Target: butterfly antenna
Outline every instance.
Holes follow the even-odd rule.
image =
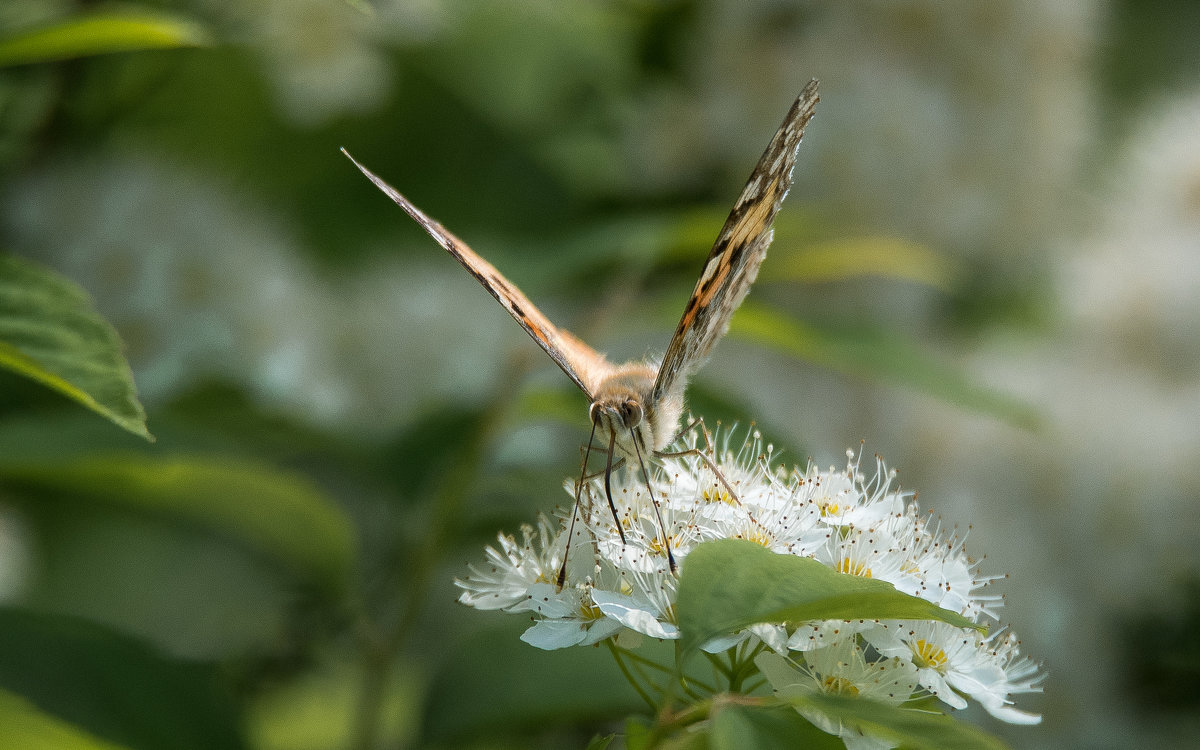
[[[596,424],[594,421],[588,443],[585,448],[585,454],[583,458],[580,478],[576,485],[575,492],[575,502],[573,506],[571,520],[569,525],[567,539],[563,554],[563,558],[557,578],[557,590],[561,591],[565,583],[567,562],[569,554],[570,545],[573,538],[573,530],[578,515],[581,498],[582,486],[586,476],[587,466],[590,455],[590,449],[595,436]]]
[[[663,538],[663,545],[668,557],[669,567],[672,573],[677,572],[677,566],[671,548],[670,539],[657,501],[654,496],[650,483],[647,467],[640,448],[637,435],[631,427],[631,437],[643,476],[649,497],[655,512],[657,522]]]
[[[606,497],[611,511],[623,546],[626,542],[621,522],[616,509],[611,490],[611,475],[612,471],[613,457],[615,450],[615,430],[610,430],[610,439],[608,449],[608,456],[604,481]]]

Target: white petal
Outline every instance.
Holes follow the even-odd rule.
[[[1010,724],[1025,725],[1035,725],[1040,723],[1042,719],[1041,715],[1022,711],[1007,705],[1003,706],[993,707],[984,706],[985,710],[995,718]]]
[[[588,625],[585,638],[578,645],[592,645],[600,642],[619,633],[628,632],[621,623],[606,617],[606,618],[593,621]]]
[[[800,689],[804,691],[811,691],[814,687],[811,677],[794,668],[786,659],[777,654],[769,652],[763,652],[756,657],[754,662],[773,689],[785,697],[790,692]]]
[[[918,682],[943,702],[955,709],[962,709],[967,707],[968,703],[965,699],[952,689],[945,678],[940,673],[933,669],[918,669]]]
[[[749,634],[745,631],[742,632],[716,637],[704,643],[700,648],[705,652],[711,654],[721,653],[737,645],[746,639]]]
[[[603,613],[631,629],[653,638],[668,639],[678,638],[678,629],[674,624],[661,622],[657,618],[656,614],[650,611],[646,605],[640,605],[631,598],[608,591],[595,590],[591,593],[593,600]]]
[[[543,620],[529,628],[521,635],[521,640],[533,646],[546,650],[554,650],[580,644],[587,636],[587,631],[579,621]]]
[[[788,634],[786,628],[781,625],[763,623],[754,625],[748,627],[747,631],[755,636],[770,648],[780,653],[785,653],[787,649]]]

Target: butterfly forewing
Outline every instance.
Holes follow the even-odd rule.
[[[346,150],[341,150],[366,177],[395,202],[488,290],[492,295],[549,355],[590,400],[594,397],[599,382],[610,373],[613,368],[604,357],[567,331],[554,326],[522,292],[494,267],[436,221],[425,214],[395,189],[355,160]]]
[[[816,80],[805,86],[755,168],[726,221],[706,261],[702,272],[659,368],[652,393],[652,401],[657,402],[680,395],[688,377],[704,362],[714,345],[726,332],[731,317],[751,286],[772,239],[772,222],[791,185],[797,149],[818,100]]]
[[[676,571],[669,533],[655,498],[646,461],[651,453],[661,453],[671,441],[683,408],[683,392],[686,382],[727,329],[731,317],[752,284],[771,241],[773,220],[791,185],[796,150],[817,101],[817,81],[811,81],[800,94],[751,175],[719,235],[661,363],[631,362],[616,368],[576,337],[554,326],[520,290],[468,246],[409,202],[406,198],[343,151],[364,175],[423,227],[450,254],[474,276],[548,354],[591,401],[589,412],[593,435],[607,436],[608,460],[605,471],[605,494],[623,543],[624,535],[609,483],[616,455],[640,467],[653,508],[669,570]],[[732,496],[733,490],[709,459],[705,459]],[[565,585],[566,552],[557,585]],[[586,458],[576,496],[578,504],[586,468]]]

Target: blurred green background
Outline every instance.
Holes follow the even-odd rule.
[[[539,653],[516,640],[527,621],[458,607],[453,581],[495,536],[562,504],[586,430],[585,401],[476,283],[338,154],[343,146],[497,265],[555,320],[621,361],[663,351],[707,250],[757,158],[803,83],[818,77],[822,93],[762,275],[731,332],[688,392],[692,408],[707,418],[754,422],[792,463],[840,464],[848,447],[882,454],[946,527],[971,528],[967,545],[1008,598],[1002,615],[1051,673],[1044,693],[1019,704],[1046,715],[1039,728],[1006,728],[968,714],[1021,748],[1185,745],[1200,728],[1200,515],[1200,9],[1192,2],[903,2],[440,0],[201,0],[131,4],[4,0],[0,19],[0,250],[47,266],[83,287],[122,337],[155,442],[150,444],[13,373],[0,377],[0,714],[28,722],[54,746],[154,748],[580,747],[637,705],[602,651]],[[75,22],[150,16],[157,32],[125,46]]]

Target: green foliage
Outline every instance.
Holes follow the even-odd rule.
[[[430,279],[426,269],[454,265],[343,162],[336,147],[347,145],[517,281],[553,318],[597,346],[630,341],[630,357],[662,350],[732,200],[794,84],[815,71],[782,69],[767,77],[708,57],[704,2],[569,5],[555,2],[401,3],[374,11],[364,0],[120,4],[63,17],[58,10],[90,3],[15,0],[0,13],[0,246],[45,259],[96,294],[131,347],[158,441],[153,444],[120,339],[78,285],[40,265],[0,255],[0,531],[12,513],[34,570],[11,609],[0,611],[0,740],[28,748],[287,747],[404,746],[614,746],[613,723],[643,708],[600,648],[544,653],[517,641],[518,630],[456,606],[452,579],[498,531],[565,502],[562,477],[577,472],[587,404],[547,365],[545,381],[506,375],[443,331],[448,316],[489,331],[470,308],[445,310],[445,288],[401,287],[423,305],[362,311],[342,303],[379,278]],[[930,247],[881,223],[845,239],[842,207],[814,205],[827,194],[801,171],[752,300],[734,319],[732,332],[759,348],[753,368],[777,352],[1029,425],[1029,408],[991,391],[920,346],[879,327],[822,328],[779,301],[792,286],[875,277],[972,297],[982,271],[952,262],[962,247]],[[948,617],[872,583],[762,556],[763,549],[710,546],[686,558],[678,611],[688,649],[748,622],[830,615]],[[830,712],[914,747],[987,746],[945,719],[815,697],[781,706],[760,687],[753,698],[714,696],[704,716],[666,729],[639,715],[626,723],[628,748],[841,747],[792,708]],[[766,433],[786,409],[750,414],[747,390],[719,389],[701,379],[688,390],[688,405],[715,422],[758,418]],[[771,54],[745,54],[746,64],[778,59],[789,26],[807,22],[783,8],[756,33]],[[449,350],[458,372],[437,383],[425,364]],[[366,401],[374,421],[344,416]],[[196,297],[203,285],[241,292]],[[669,657],[674,644],[643,644]]]
[[[904,384],[954,404],[988,414],[1025,428],[1035,428],[1040,422],[1038,415],[1030,406],[979,384],[962,372],[893,332],[865,326],[822,329],[752,302],[746,302],[733,319],[730,330],[731,334],[798,358],[817,363],[838,371],[883,382]]]
[[[78,497],[81,501],[101,501],[135,511],[166,515],[220,532],[279,562],[310,581],[334,591],[346,587],[355,559],[355,542],[348,520],[328,498],[304,478],[265,466],[244,461],[216,460],[194,457],[159,458],[127,454],[95,454],[88,457],[41,464],[25,461],[7,464],[0,459],[0,480],[59,495]]]
[[[815,692],[797,696],[790,696],[787,701],[803,710],[814,711],[860,731],[895,742],[899,746],[916,750],[1003,750],[1007,747],[1004,743],[974,727],[938,712],[923,711],[890,706],[874,701]]]
[[[605,649],[569,649],[555,653],[533,649],[519,639],[522,623],[506,624],[502,627],[493,626],[473,636],[459,640],[455,652],[448,654],[431,685],[424,724],[426,740],[440,746],[459,747],[472,737],[493,736],[516,736],[553,727],[585,726],[609,717],[627,715],[640,708]],[[480,663],[486,663],[489,668],[480,670]]]
[[[63,739],[83,747],[111,748],[110,743],[131,750],[154,750],[165,747],[187,750],[235,750],[244,746],[240,738],[239,718],[230,692],[213,665],[185,662],[159,654],[144,643],[80,620],[11,609],[0,609],[0,639],[5,653],[0,662],[0,688],[22,696],[29,704],[18,703],[0,692],[0,711],[13,714],[31,743],[10,746],[28,747]],[[87,744],[87,734],[103,741]],[[6,724],[5,741],[12,740]]]
[[[11,747],[27,750],[121,750],[121,746],[101,740],[64,721],[53,715],[40,710],[27,700],[5,690],[0,690],[0,723],[4,728],[5,742]]]
[[[607,735],[598,735],[591,740],[588,744],[586,750],[606,750],[611,744],[616,737],[615,733]]]
[[[896,591],[892,584],[837,572],[814,560],[774,553],[751,541],[729,539],[703,543],[689,553],[680,575],[677,604],[681,648],[686,654],[710,639],[761,622],[775,623],[833,619],[907,619],[940,620],[959,627],[976,628],[980,627],[960,615],[940,608],[925,600]]]
[[[804,747],[808,750],[841,750],[844,746],[840,740],[819,730],[789,707],[730,703],[716,708],[713,713],[709,735],[708,747],[714,750],[736,750],[740,748],[761,748],[765,750],[786,750],[790,748]]]
[[[897,238],[885,237],[850,238],[807,243],[802,247],[781,248],[782,252],[773,253],[771,262],[764,265],[759,277],[760,281],[789,281],[807,283],[817,283],[869,276],[920,283],[944,291],[952,290],[961,274],[949,258],[924,246]]]
[[[149,439],[144,410],[137,398],[131,372],[121,353],[120,341],[112,327],[95,312],[85,292],[59,275],[31,263],[9,256],[0,255],[0,366],[41,383],[104,416],[125,429]]]
[[[0,67],[47,62],[110,53],[197,46],[210,43],[209,35],[193,21],[142,12],[125,11],[96,13],[69,18],[37,29],[21,31],[0,39]]]

